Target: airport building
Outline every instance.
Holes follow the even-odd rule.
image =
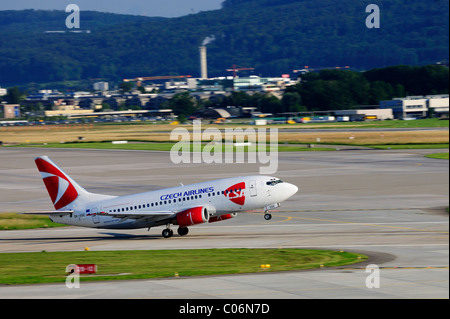
[[[293,81],[288,77],[274,77],[276,78],[253,76],[248,77],[236,78],[233,81],[234,91],[250,91],[269,92],[280,91],[284,90],[287,86],[294,85],[298,82],[297,81]]]
[[[433,113],[434,115],[439,117],[444,115],[448,115],[449,109],[449,95],[429,95],[427,96],[409,96],[402,98],[394,98],[393,100],[381,101],[380,104],[380,109],[392,109],[393,113],[395,119],[422,118],[427,117],[429,113]]]
[[[354,121],[377,120],[387,120],[394,119],[393,111],[390,107],[385,109],[365,109],[343,110],[338,110],[334,111],[335,116],[339,118],[348,117],[349,121]]]
[[[3,113],[3,118],[8,119],[19,118],[20,116],[20,105],[18,104],[1,104]]]
[[[448,94],[446,95],[433,95],[425,96],[427,99],[429,112],[431,112],[434,117],[442,117],[447,116],[448,118],[449,112],[449,96]]]

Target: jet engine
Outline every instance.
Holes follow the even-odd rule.
[[[207,208],[208,207],[194,207],[196,208],[191,208],[178,213],[176,216],[176,224],[177,224],[181,227],[185,227],[194,225],[208,222],[209,220],[210,214]]]

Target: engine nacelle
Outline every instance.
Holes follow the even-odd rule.
[[[226,220],[233,218],[238,214],[236,213],[229,213],[231,214],[227,214],[219,216],[214,216],[210,217],[209,222],[210,223]]]
[[[207,207],[194,207],[196,208],[191,208],[184,211],[180,212],[176,215],[176,220],[177,224],[181,227],[185,227],[208,222],[209,220],[210,215],[208,210]]]

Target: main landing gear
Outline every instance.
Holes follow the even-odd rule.
[[[167,224],[165,229],[162,231],[162,236],[165,238],[169,238],[173,236],[174,234],[173,230],[170,228],[170,224]],[[188,234],[189,230],[188,227],[179,227],[177,231],[180,236],[184,236]]]
[[[172,237],[174,233],[173,230],[166,228],[168,229],[164,229],[162,232],[162,236],[165,238],[169,238]]]
[[[269,220],[271,220],[272,216],[271,214],[266,212],[264,216],[264,219],[268,221]]]

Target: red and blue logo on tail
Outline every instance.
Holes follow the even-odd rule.
[[[78,197],[78,193],[71,181],[70,178],[52,163],[41,157],[34,159],[52,201],[56,210],[60,209],[70,204]]]

